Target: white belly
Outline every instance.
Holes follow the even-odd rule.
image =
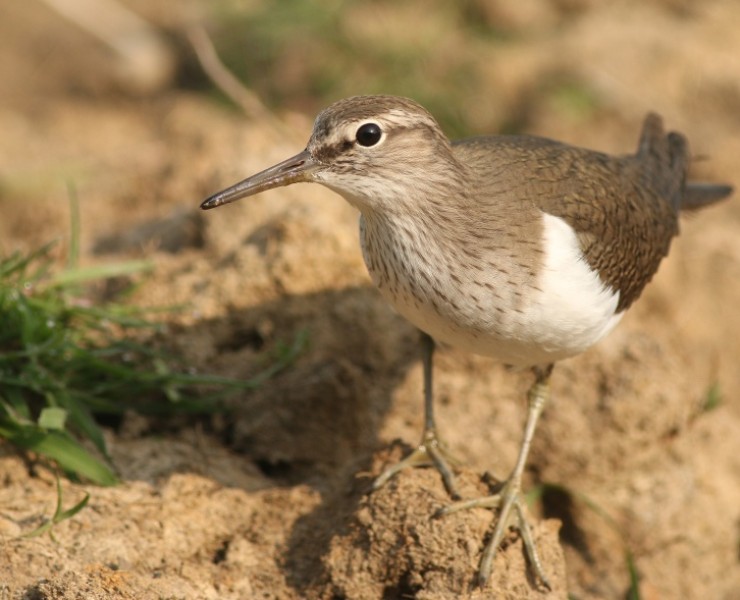
[[[475,353],[493,357],[507,364],[519,366],[541,365],[579,354],[604,337],[620,320],[622,313],[616,313],[619,295],[604,284],[583,258],[574,230],[562,219],[544,213],[544,262],[533,286],[515,290],[504,282],[498,273],[492,271],[485,282],[479,273],[467,278],[463,271],[456,274],[464,283],[458,283],[439,270],[434,270],[434,286],[425,286],[425,282],[415,279],[413,293],[400,293],[389,288],[386,281],[371,269],[366,256],[370,273],[385,298],[406,318],[438,341]],[[428,258],[436,249],[426,247],[423,263],[440,265],[445,262]],[[435,294],[435,290],[443,289],[446,297],[454,299],[454,307]]]
[[[576,355],[584,351],[608,334],[623,316],[622,312],[616,313],[620,294],[613,291],[602,282],[597,273],[590,268],[582,253],[574,231],[563,219],[544,213],[545,257],[543,268],[538,277],[537,291],[529,296],[520,316],[507,330],[508,337],[516,342],[513,347],[507,349],[517,361],[511,364],[540,364]],[[491,354],[498,357],[494,344]]]

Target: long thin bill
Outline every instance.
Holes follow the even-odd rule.
[[[298,154],[211,196],[201,203],[201,209],[207,210],[274,188],[304,181],[312,181],[312,174],[318,166],[311,156],[307,149]]]

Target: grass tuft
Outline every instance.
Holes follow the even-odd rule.
[[[71,478],[87,480],[100,485],[114,485],[118,479],[111,464],[103,433],[96,419],[105,415],[120,415],[130,410],[149,415],[201,414],[223,409],[223,397],[236,391],[255,387],[291,362],[304,346],[306,336],[299,336],[294,343],[281,349],[265,372],[248,381],[182,372],[172,367],[176,360],[143,341],[160,327],[143,309],[113,303],[95,304],[84,294],[84,283],[141,272],[150,268],[149,262],[132,262],[82,269],[70,264],[59,273],[54,273],[53,243],[27,255],[16,253],[0,260],[0,435],[23,451],[33,453],[56,464]]]
[[[86,506],[90,498],[90,494],[86,493],[82,500],[68,509],[63,509],[63,495],[60,478],[57,473],[56,480],[56,489],[57,495],[55,512],[52,517],[33,530],[20,537],[28,538],[37,537],[48,532],[53,541],[56,541],[53,534],[53,527],[62,522],[73,517]]]
[[[703,412],[709,412],[720,406],[722,402],[722,395],[719,382],[715,381],[711,385],[707,391],[704,403],[702,408]]]

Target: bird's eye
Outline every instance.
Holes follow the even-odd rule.
[[[358,128],[356,135],[356,140],[361,146],[368,147],[376,145],[380,140],[382,136],[382,132],[380,126],[373,122],[367,123]]]

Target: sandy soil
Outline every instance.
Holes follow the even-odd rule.
[[[0,10],[0,251],[31,247],[68,233],[67,180],[74,182],[82,207],[85,263],[149,257],[157,266],[134,300],[142,304],[188,303],[188,312],[172,317],[168,339],[197,370],[245,378],[260,370],[270,352],[305,329],[311,343],[292,367],[256,391],[237,398],[236,418],[163,426],[132,416],[108,438],[124,483],[109,489],[63,483],[67,504],[91,492],[89,507],[54,529],[54,537],[19,538],[53,512],[55,489],[52,475],[29,467],[8,448],[0,448],[0,599],[312,598],[338,599],[557,598],[623,598],[630,586],[626,552],[633,555],[642,599],[736,599],[740,593],[740,367],[740,205],[736,199],[684,221],[682,234],[645,295],[608,339],[584,355],[558,365],[553,376],[554,398],[538,429],[527,473],[527,486],[545,485],[543,498],[534,506],[535,534],[554,588],[549,594],[536,587],[526,567],[520,540],[514,535],[499,555],[490,588],[474,590],[475,568],[493,516],[483,508],[432,521],[429,515],[449,501],[435,471],[405,472],[378,493],[366,493],[371,478],[416,443],[421,430],[421,373],[414,330],[384,304],[369,282],[358,248],[355,213],[340,198],[316,186],[296,186],[202,214],[196,206],[208,194],[301,149],[309,133],[312,115],[283,115],[284,130],[247,120],[199,95],[173,87],[148,98],[120,94],[100,46],[37,3],[4,3]],[[698,177],[738,183],[740,148],[740,7],[733,2],[563,3],[579,7],[568,19],[491,58],[490,86],[499,108],[527,102],[530,131],[613,152],[632,151],[643,113],[655,108],[692,141]],[[512,372],[481,358],[446,350],[436,362],[438,412],[443,436],[465,465],[459,476],[465,496],[485,492],[485,471],[503,477],[513,464],[521,435],[529,374]],[[553,72],[570,72],[599,90],[608,103],[585,120],[537,102],[537,79]],[[715,383],[722,396],[718,408],[702,409]],[[165,13],[161,3],[137,3],[156,20]],[[519,14],[504,14],[515,29],[532,1]]]

